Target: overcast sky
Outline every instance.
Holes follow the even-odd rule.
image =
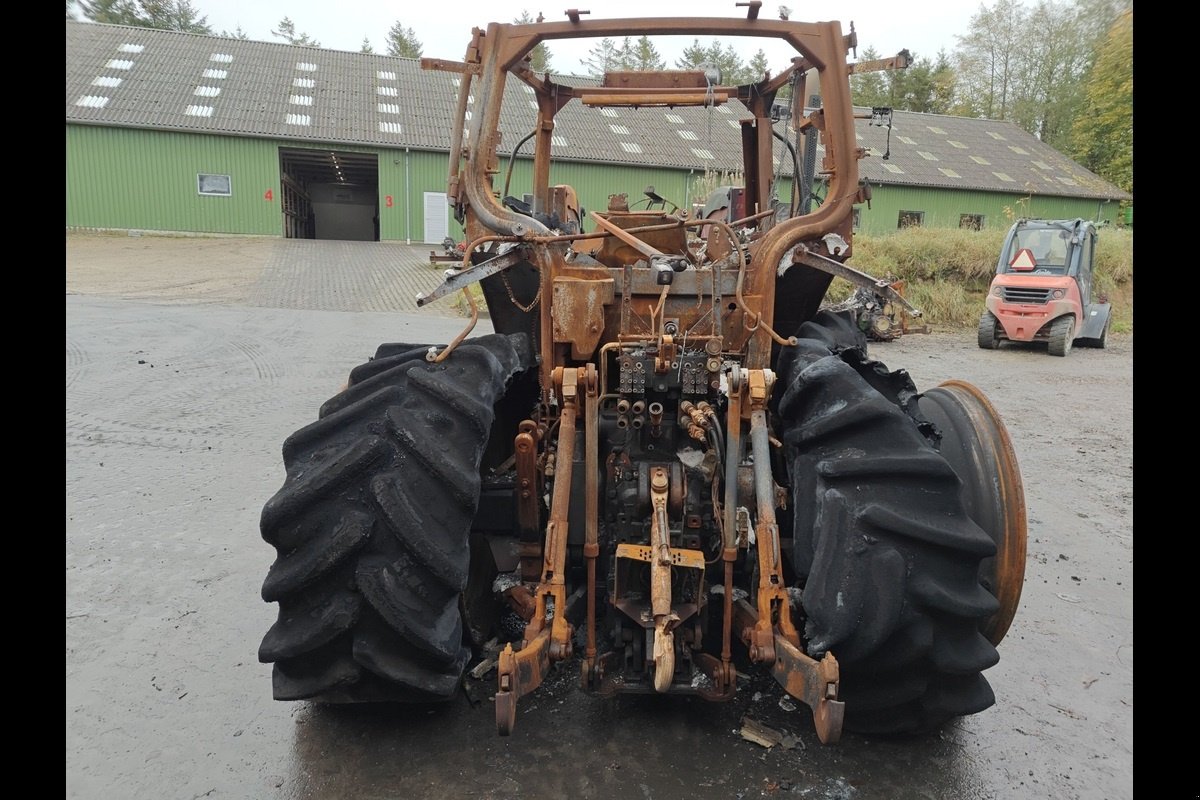
[[[743,16],[746,9],[736,7],[735,0],[694,0],[656,5],[640,0],[602,0],[593,4],[579,0],[554,0],[554,5],[538,0],[446,0],[442,2],[396,3],[357,0],[192,0],[193,6],[217,34],[239,27],[254,40],[282,41],[270,35],[284,15],[292,18],[298,32],[306,33],[327,48],[357,52],[366,36],[377,52],[385,52],[384,38],[388,29],[397,21],[414,30],[426,56],[461,61],[474,26],[485,27],[488,22],[512,22],[526,9],[535,18],[540,11],[550,20],[566,19],[563,11],[567,6],[591,11],[591,18],[698,15],[724,17]],[[852,20],[858,33],[859,52],[871,45],[882,55],[892,55],[905,47],[919,57],[935,57],[939,48],[951,53],[979,5],[958,0],[931,0],[915,3],[892,0],[843,0],[821,3],[784,0],[793,10],[790,19],[804,21],[838,20],[847,32]],[[550,42],[552,72],[581,74],[587,71],[578,64],[595,42]],[[760,45],[767,53],[776,72],[790,55],[788,47],[761,40],[742,46],[730,40],[747,61]],[[690,39],[677,37],[655,42],[670,68]],[[760,13],[763,18],[777,18],[780,2],[767,0]]]

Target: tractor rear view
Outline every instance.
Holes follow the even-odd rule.
[[[954,381],[921,393],[906,374],[872,360],[854,315],[819,310],[835,275],[889,298],[889,284],[850,268],[853,206],[869,196],[859,177],[847,54],[856,42],[839,24],[758,19],[758,2],[741,18],[586,19],[573,9],[564,21],[476,28],[463,62],[425,60],[422,66],[456,73],[460,82],[448,177],[449,200],[466,233],[462,262],[419,305],[462,291],[473,315],[465,330],[449,344],[384,344],[283,448],[285,484],[264,506],[260,532],[279,553],[261,592],[280,612],[259,648],[279,700],[424,702],[450,699],[485,641],[501,638],[494,708],[500,734],[514,731],[521,697],[535,691],[555,664],[577,664],[582,689],[602,695],[637,691],[727,701],[739,690],[738,670],[764,669],[811,710],[820,741],[836,742],[844,728],[870,733],[922,732],[995,703],[985,676],[1017,609],[1024,575],[1025,507],[1018,467],[1001,418],[977,387]],[[738,218],[702,219],[660,209],[632,210],[617,186],[606,211],[584,211],[573,187],[552,182],[556,115],[569,104],[624,113],[727,106],[740,124],[746,203]],[[724,85],[713,71],[610,72],[600,81],[565,83],[530,70],[528,55],[542,41],[623,36],[631,29],[654,35],[771,37],[791,44],[796,54],[779,73],[741,86]],[[829,190],[817,209],[780,212],[772,170],[777,95],[789,88],[792,131],[820,136]],[[536,107],[527,124],[535,147],[528,202],[498,187],[501,98],[513,91]],[[478,283],[496,333],[474,337]],[[823,107],[807,111],[800,101],[814,72],[823,91]]]

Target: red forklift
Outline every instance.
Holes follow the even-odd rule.
[[[1105,348],[1112,308],[1105,295],[1094,297],[1093,272],[1097,230],[1093,222],[1081,219],[1065,220],[1021,219],[1013,225],[1006,237],[978,327],[978,346],[984,349],[998,349],[1003,341],[1024,342],[1046,342],[1050,355],[1065,357],[1075,345]]]

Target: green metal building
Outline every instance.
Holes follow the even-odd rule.
[[[457,76],[424,70],[412,59],[67,20],[66,97],[67,229],[132,230],[204,235],[244,235],[439,243],[462,235],[446,203],[449,139],[458,90]],[[1130,197],[1009,122],[895,112],[889,128],[860,119],[857,139],[869,155],[860,162],[860,174],[872,187],[873,201],[855,211],[859,230],[878,234],[910,224],[944,227],[1003,227],[1015,216],[1077,217],[1117,223],[1119,205]],[[741,105],[735,101],[713,108],[589,110],[570,103],[556,116],[552,181],[574,186],[586,210],[606,209],[611,194],[627,193],[632,208],[650,204],[645,188],[688,210],[718,184],[739,180]],[[520,198],[528,189],[532,162],[522,140],[533,127],[536,111],[527,87],[514,81],[506,92],[496,190]],[[781,142],[777,149],[778,196],[791,196],[792,157]],[[794,140],[784,120],[779,133]],[[590,79],[554,77],[572,84]]]

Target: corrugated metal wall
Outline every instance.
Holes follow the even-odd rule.
[[[447,154],[420,151],[382,150],[379,153],[380,239],[390,241],[408,241],[419,243],[424,241],[423,196],[425,192],[445,192],[447,187],[448,159]],[[462,235],[461,227],[450,217],[451,236],[461,241]]]
[[[270,141],[103,127],[67,125],[67,223],[68,227],[131,229],[211,233],[279,235],[281,230],[277,144]],[[231,176],[231,196],[201,196],[197,190],[197,173]]]
[[[923,212],[922,226],[958,228],[962,214],[983,215],[983,229],[1007,229],[1016,217],[1036,217],[1057,219],[1082,218],[1098,222],[1104,220],[1115,223],[1120,203],[1084,199],[971,191],[966,191],[884,185],[873,185],[871,207],[860,205],[860,232],[878,235],[896,231],[901,211]]]
[[[310,143],[89,126],[67,125],[67,227],[100,228],[282,236],[278,148],[316,148]],[[1117,221],[1119,203],[1042,196],[874,185],[871,208],[860,206],[860,231],[880,235],[897,229],[900,211],[923,212],[923,226],[958,228],[961,214],[982,214],[985,228],[1007,227],[1013,215]],[[423,193],[446,191],[447,154],[338,145],[337,150],[377,154],[379,167],[380,240],[424,242]],[[659,195],[683,208],[703,200],[703,171],[562,162],[552,165],[551,182],[573,185],[586,211],[604,211],[610,194],[627,193],[631,207],[645,208],[644,188],[652,184]],[[231,176],[232,196],[202,196],[197,193],[197,172]],[[517,159],[508,192],[518,198],[530,190],[532,160]],[[508,162],[502,158],[494,187],[503,191]],[[777,194],[785,202],[790,201],[790,181],[784,178]],[[462,239],[462,229],[450,218],[450,235]]]

